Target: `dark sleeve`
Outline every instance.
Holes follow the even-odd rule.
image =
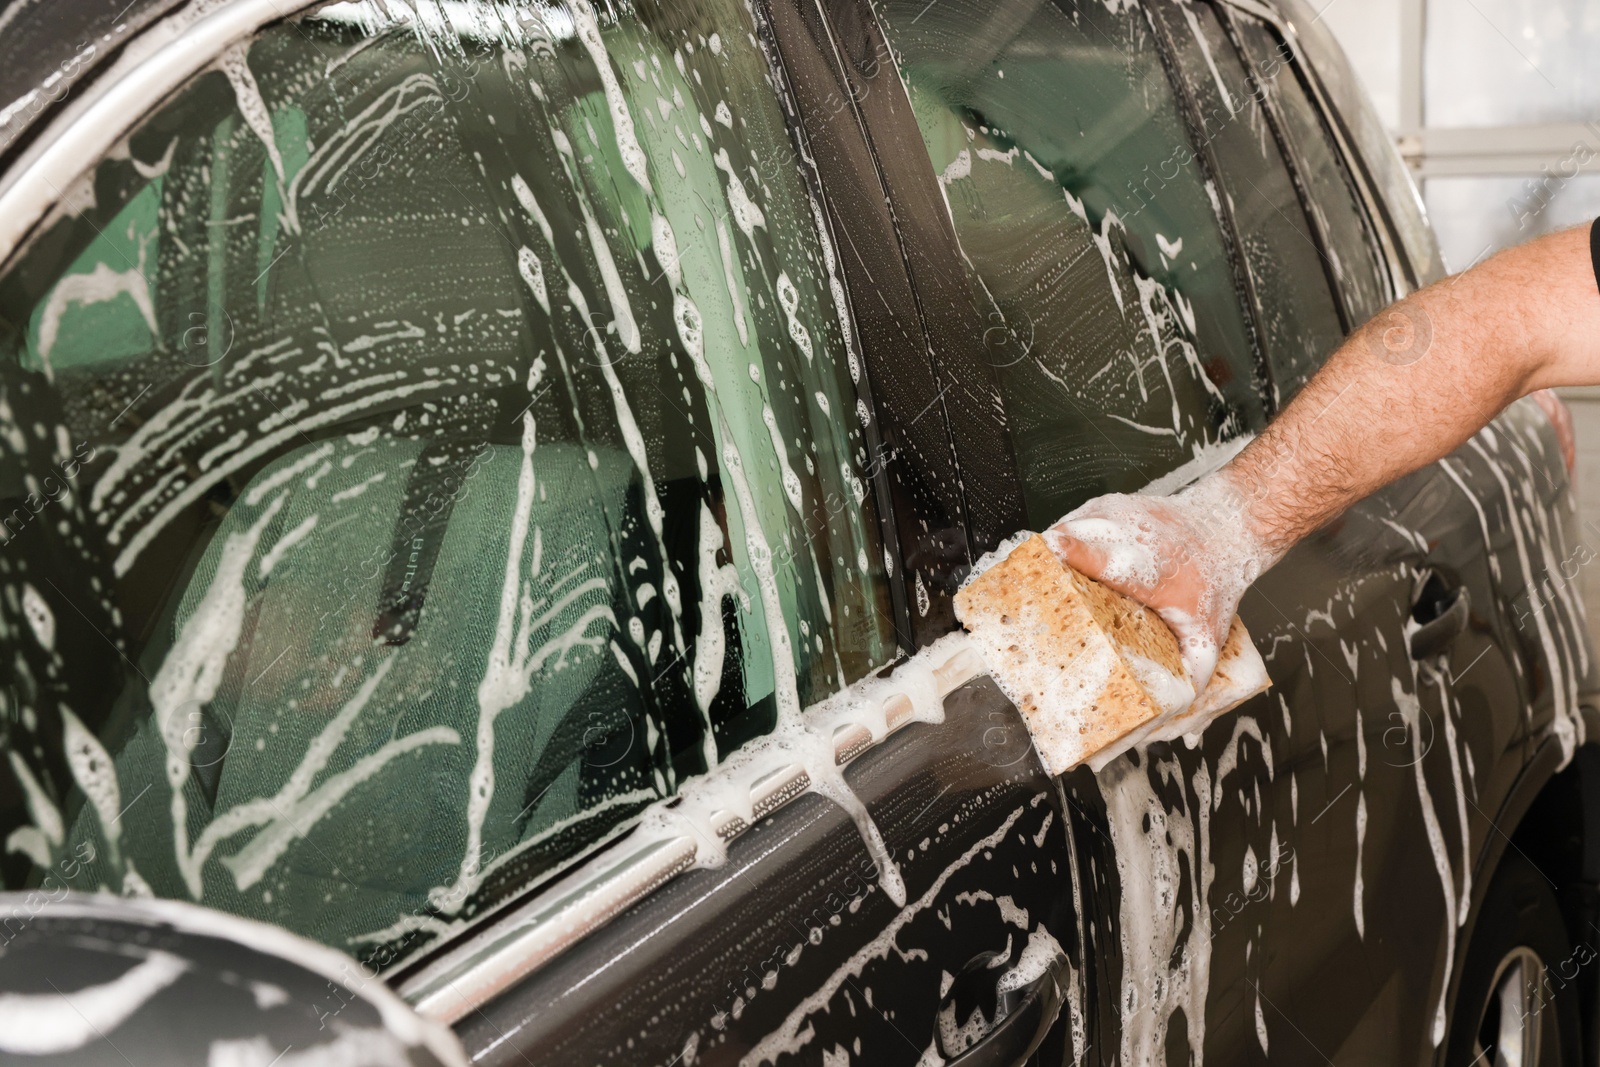
[[[1591,225],[1590,238],[1591,263],[1596,279],[1597,287],[1600,287],[1600,217]]]

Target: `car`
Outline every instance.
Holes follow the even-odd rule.
[[[1600,867],[1600,738],[1594,657],[1576,578],[1596,555],[1572,505],[1572,425],[1553,395],[1519,400],[1452,454],[1352,507],[1262,576],[1240,607],[1273,686],[1191,738],[1139,746],[1100,770],[1047,775],[1017,713],[959,633],[951,598],[983,555],[1106,491],[1170,493],[1248,444],[1354,328],[1397,373],[1426,372],[1433,324],[1387,305],[1446,276],[1414,184],[1327,30],[1301,0],[539,0],[138,0],[0,4],[0,278],[0,660],[4,661],[0,1051],[74,1062],[353,1060],[355,1017],[390,1028],[360,1062],[715,1064],[1594,1063],[1600,1051],[1594,941]]]

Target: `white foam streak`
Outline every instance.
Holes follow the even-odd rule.
[[[747,239],[753,239],[753,232],[756,227],[766,228],[765,215],[749,196],[741,179],[734,170],[726,149],[719,149],[713,157],[713,162],[718,169],[723,171],[727,178],[727,200],[735,223]]]
[[[973,843],[965,852],[942,871],[926,892],[915,901],[904,906],[876,937],[859,949],[790,1012],[781,1026],[761,1039],[739,1062],[741,1067],[757,1067],[765,1063],[777,1063],[782,1055],[794,1055],[808,1044],[814,1032],[805,1022],[808,1018],[823,1010],[846,981],[859,976],[870,961],[888,958],[891,950],[906,956],[894,942],[900,930],[920,913],[936,903],[946,883],[983,851],[997,846],[1027,809],[1020,807],[1009,815],[995,831]]]
[[[154,718],[166,749],[165,769],[171,796],[172,828],[176,861],[192,896],[198,899],[201,892],[198,870],[191,870],[184,788],[190,773],[189,759],[197,734],[192,717],[213,699],[241,634],[246,606],[245,573],[262,534],[285,501],[280,495],[269,504],[254,524],[240,532],[227,535],[209,586],[183,625],[148,690]]]
[[[29,856],[38,867],[47,870],[51,868],[53,847],[61,844],[64,837],[64,827],[61,814],[16,750],[12,749],[7,754],[10,764],[23,789],[25,802],[32,824],[16,828],[6,839],[6,852],[17,851]]]
[[[314,514],[309,516],[280,538],[261,558],[259,565],[259,573],[262,578],[268,577],[288,551],[303,541],[311,533],[318,523],[318,516]]]
[[[648,193],[653,192],[647,169],[647,157],[638,142],[633,119],[627,105],[600,31],[594,9],[587,0],[573,0],[571,11],[579,37],[589,54],[603,87],[620,155],[625,168],[641,188]]]
[[[247,45],[241,41],[224,50],[219,60],[220,67],[234,91],[237,107],[247,124],[263,144],[273,167],[280,190],[285,180],[285,166],[276,141],[270,112],[265,103],[247,61]]]
[[[455,379],[434,379],[371,394],[330,408],[259,438],[179,491],[134,535],[114,561],[113,570],[118,577],[125,575],[142,552],[170,521],[188,507],[199,500],[216,484],[255,460],[267,455],[295,437],[312,430],[344,421],[352,414],[390,400],[403,398],[418,392],[455,384]]]
[[[1391,678],[1392,696],[1412,740],[1413,755],[1412,768],[1427,840],[1442,887],[1446,914],[1444,975],[1452,975],[1457,932],[1457,896],[1453,873],[1439,820],[1423,770],[1424,753],[1420,727],[1421,711],[1419,698],[1405,690],[1398,678]],[[1435,1047],[1442,1045],[1446,1028],[1446,1002],[1449,992],[1449,981],[1441,983],[1440,996],[1432,1024],[1432,1042]],[[1463,856],[1463,864],[1467,865],[1468,857]]]
[[[102,261],[87,273],[74,273],[63,276],[52,289],[40,313],[38,350],[47,378],[54,379],[49,357],[58,336],[61,320],[67,309],[75,304],[81,306],[109,302],[122,295],[128,296],[138,310],[153,338],[160,335],[148,283],[144,274],[144,249],[141,245],[139,263],[122,271],[116,271]]]
[[[722,603],[725,598],[742,596],[737,568],[730,564],[717,565],[717,554],[724,546],[723,534],[708,505],[702,500],[699,523],[698,554],[698,572],[701,588],[700,631],[696,644],[693,666],[693,682],[697,706],[700,710],[704,732],[703,746],[707,767],[715,766],[717,753],[711,728],[710,707],[721,686],[725,654],[725,630],[722,615]]]
[[[742,284],[735,276],[735,259],[729,235],[723,219],[719,217],[715,222],[721,258],[723,263],[725,283],[733,309],[733,319],[742,346],[749,347],[749,338],[743,302]]]
[[[585,222],[586,231],[610,306],[619,341],[630,354],[638,354],[643,350],[640,332],[632,313],[626,290],[601,228],[589,210],[586,202],[580,200]]]
[[[529,535],[536,485],[532,460],[536,445],[535,420],[530,411],[523,414],[522,455],[517,484],[517,501],[511,516],[509,540],[493,641],[477,692],[479,711],[476,733],[476,760],[469,779],[467,817],[468,839],[456,883],[430,891],[430,898],[439,906],[452,911],[466,901],[480,879],[483,825],[494,793],[494,719],[523,699],[529,691],[531,673],[527,664],[532,636],[527,627],[531,610],[523,590],[522,559]]]
[[[438,744],[455,745],[460,741],[458,733],[449,727],[435,726],[387,742],[375,751],[363,757],[346,770],[330,776],[319,786],[272,821],[236,854],[220,861],[233,873],[238,889],[248,889],[257,883],[294,841],[306,836],[312,826],[331,810],[353,789],[369,780],[396,757],[425,746]]]
[[[73,778],[95,812],[108,850],[110,863],[114,867],[119,865],[120,824],[119,819],[121,813],[120,790],[114,761],[99,740],[68,707],[61,705],[65,754]]]
[[[0,994],[0,1051],[21,1056],[57,1055],[72,1052],[98,1040],[105,1040],[144,1004],[183,975],[189,966],[182,959],[165,952],[152,950],[135,966],[110,982],[65,992]]]
[[[1181,1007],[1188,1026],[1188,1041],[1196,1067],[1203,1062],[1206,999],[1209,987],[1211,939],[1208,897],[1215,870],[1208,855],[1211,779],[1204,762],[1195,771],[1193,800],[1185,793],[1184,810],[1169,812],[1151,784],[1152,771],[1159,770],[1165,779],[1182,781],[1182,767],[1175,758],[1154,764],[1121,761],[1097,776],[1105,804],[1121,889],[1119,930],[1125,983],[1118,999],[1121,1013],[1120,1062],[1128,1064],[1164,1063],[1170,1017]],[[1181,915],[1178,892],[1185,879],[1191,888],[1190,916]]]
[[[758,593],[766,623],[774,673],[775,697],[780,723],[787,717],[797,716],[800,711],[796,672],[790,637],[779,594],[771,548],[760,522],[760,516],[739,452],[727,435],[727,428],[724,424],[723,468],[733,488],[744,528],[747,556],[756,575]]]
[[[1551,691],[1554,703],[1555,733],[1563,747],[1563,765],[1571,759],[1576,746],[1576,731],[1582,729],[1580,713],[1573,704],[1562,654],[1551,632],[1546,613],[1541,606],[1532,613],[1544,654],[1543,658],[1551,675]],[[1502,467],[1484,448],[1483,440],[1493,440],[1493,428],[1486,428],[1467,443],[1481,456],[1501,488],[1507,511],[1507,524],[1512,529],[1525,590],[1535,597],[1540,586],[1531,564],[1527,543],[1513,493]]]

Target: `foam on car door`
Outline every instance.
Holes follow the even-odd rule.
[[[1017,714],[987,678],[972,681],[946,698],[944,725],[911,725],[858,758],[845,771],[851,787],[870,808],[905,877],[908,903],[898,908],[878,889],[872,862],[849,818],[839,807],[813,794],[803,795],[731,842],[725,866],[681,874],[457,1027],[475,1063],[539,1065],[603,1062],[773,1065],[826,1061],[874,1065],[944,1062],[946,1054],[990,1048],[1008,1053],[1000,1062],[1020,1062],[1034,1046],[1050,1016],[1028,1013],[1042,998],[1061,1008],[1076,1035],[1085,1034],[1081,930],[1075,919],[1073,846],[1061,796],[1039,764]],[[1008,1028],[996,1002],[1028,1025]]]
[[[1227,1059],[1261,1046],[1275,1056],[1315,1055],[1311,1048],[1388,1060],[1414,1060],[1432,1049],[1450,966],[1460,961],[1457,933],[1474,847],[1464,848],[1468,825],[1477,841],[1482,823],[1462,785],[1476,785],[1479,797],[1498,789],[1505,741],[1488,736],[1517,704],[1494,614],[1469,610],[1494,599],[1473,516],[1478,488],[1458,487],[1435,466],[1362,502],[1301,544],[1247,594],[1241,610],[1269,663],[1280,713],[1206,739],[1205,750],[1220,760],[1215,789],[1212,986],[1208,1048]],[[1318,279],[1328,214],[1353,205],[1321,203],[1316,218],[1302,206],[1284,156],[1279,94],[1306,91],[1287,47],[1240,62],[1240,34],[1223,7],[1184,2],[1157,11],[1202,129],[1256,278],[1285,277],[1265,256],[1293,257],[1290,274]],[[1312,371],[1342,339],[1334,296],[1319,284],[1296,285],[1291,309],[1273,284],[1258,289],[1263,338],[1285,393]],[[1436,645],[1414,660],[1411,637],[1418,627],[1446,614],[1457,633],[1435,628]],[[1459,704],[1457,676],[1470,673],[1474,707]],[[1353,270],[1373,257],[1365,248],[1340,258]]]

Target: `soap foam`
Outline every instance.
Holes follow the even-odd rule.
[[[1048,545],[1065,562],[1071,540],[1101,553],[1105,563],[1096,576],[1108,586],[1151,605],[1177,636],[1184,661],[1192,679],[1209,681],[1236,608],[1245,590],[1283,554],[1256,536],[1249,514],[1248,496],[1224,468],[1172,496],[1156,498],[1115,494],[1099,497],[1070,513],[1043,535]],[[1199,584],[1190,602],[1178,602],[1159,595],[1162,585],[1180,577]]]
[[[734,750],[709,773],[684,782],[675,796],[661,799],[645,811],[634,837],[642,843],[687,835],[697,843],[694,867],[715,868],[726,862],[728,840],[756,821],[753,790],[760,782],[799,766],[805,773],[805,789],[827,798],[849,814],[876,866],[880,887],[897,906],[905,905],[906,889],[901,873],[868,810],[846,780],[836,758],[835,736],[842,731],[861,730],[875,743],[906,722],[942,723],[944,696],[982,669],[965,634],[955,633],[942,638],[891,668],[871,674],[797,715],[781,715],[775,730]]]

